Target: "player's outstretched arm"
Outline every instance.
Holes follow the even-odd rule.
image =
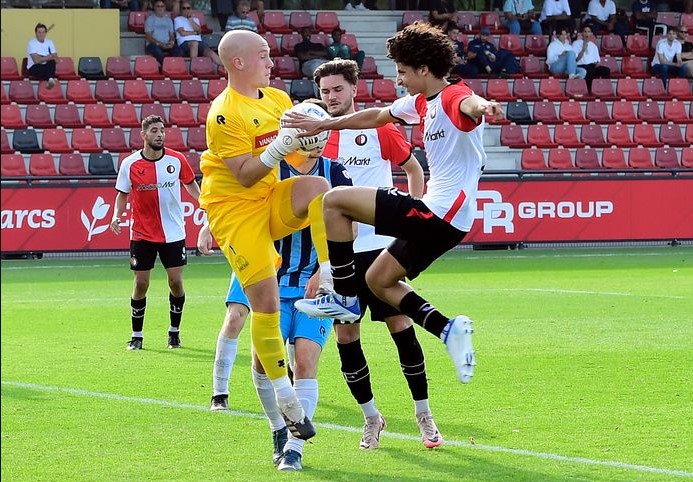
[[[285,127],[299,129],[303,131],[297,136],[302,138],[313,136],[323,131],[330,130],[359,129],[376,128],[398,120],[391,116],[389,111],[389,107],[381,108],[370,108],[347,115],[328,119],[317,119],[295,112],[287,111],[282,118],[282,125]]]
[[[477,119],[485,115],[492,115],[495,121],[503,120],[503,111],[501,105],[497,102],[487,100],[477,95],[473,95],[463,100],[460,104],[460,111],[465,114],[475,119]]]
[[[114,213],[110,224],[110,228],[112,232],[118,235],[121,231],[120,225],[122,216],[126,209],[128,194],[122,192],[118,192],[114,204]]]

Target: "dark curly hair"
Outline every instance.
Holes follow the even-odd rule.
[[[387,40],[388,57],[398,63],[414,68],[418,68],[425,65],[433,75],[439,78],[443,78],[447,76],[454,65],[455,48],[453,42],[442,30],[427,23],[417,21],[398,32],[394,36]]]

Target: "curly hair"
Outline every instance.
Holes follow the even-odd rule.
[[[149,130],[150,126],[156,123],[158,123],[165,124],[163,119],[160,116],[156,115],[149,115],[142,120],[142,130],[143,132],[147,132]]]
[[[455,48],[453,42],[442,30],[427,23],[417,21],[398,32],[394,36],[387,40],[388,57],[398,63],[414,68],[426,66],[433,75],[439,78],[443,78],[447,76],[454,65]]]
[[[333,75],[342,75],[347,82],[353,85],[358,84],[359,74],[359,69],[357,63],[354,61],[337,57],[319,66],[314,72],[314,81],[319,87],[321,78]]]

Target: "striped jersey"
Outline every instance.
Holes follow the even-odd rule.
[[[420,124],[422,128],[423,138],[429,169],[429,178],[426,191],[422,200],[433,213],[459,230],[469,233],[475,216],[478,182],[487,157],[483,145],[484,116],[476,121],[459,111],[460,103],[474,93],[464,82],[446,86],[442,91],[428,99],[420,94],[398,98],[390,107],[390,114],[408,124]]]
[[[131,207],[130,239],[134,241],[143,240],[160,243],[167,243],[179,241],[185,238],[184,216],[181,203],[181,184],[191,184],[195,179],[195,175],[185,156],[177,151],[165,148],[162,157],[156,161],[144,158],[140,149],[124,159],[119,169],[115,187],[117,191],[128,194]]]
[[[305,287],[309,279],[316,271],[318,266],[317,255],[313,245],[309,227],[275,242],[275,247],[283,260],[277,272],[280,297],[296,298],[305,296]],[[327,180],[330,187],[346,185],[352,185],[349,175],[342,165],[321,156],[308,174],[323,177]],[[303,175],[283,160],[279,165],[279,176],[281,180]]]

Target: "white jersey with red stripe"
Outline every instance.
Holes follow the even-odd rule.
[[[422,200],[433,213],[461,231],[469,232],[475,218],[478,183],[487,157],[483,147],[484,116],[477,121],[460,112],[459,106],[462,101],[472,95],[473,91],[464,82],[445,87],[439,94],[427,99],[421,94],[399,98],[390,107],[391,115],[409,124],[422,124],[423,139],[429,168],[429,178],[426,192]]]
[[[392,123],[378,128],[332,131],[327,144],[323,153],[325,157],[336,160],[346,168],[355,186],[382,187],[393,187],[391,163],[400,166],[407,161],[411,153],[411,146],[399,130]],[[358,223],[358,235],[354,243],[354,252],[362,252],[385,248],[394,239],[388,236],[376,235],[373,225]]]
[[[188,185],[195,180],[195,175],[185,156],[180,152],[166,148],[162,157],[155,161],[144,158],[140,150],[125,158],[120,166],[115,187],[117,191],[128,194],[131,207],[130,239],[134,241],[143,240],[160,243],[167,243],[179,241],[185,238],[184,216],[181,201],[181,182]]]

